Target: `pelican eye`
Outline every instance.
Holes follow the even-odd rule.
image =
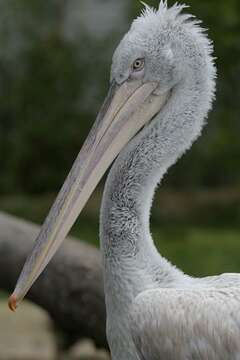
[[[143,59],[137,59],[133,64],[132,69],[133,67],[133,71],[140,71],[144,68],[145,62],[145,60]]]

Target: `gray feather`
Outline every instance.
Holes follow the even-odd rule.
[[[132,63],[137,59],[145,58],[145,73],[134,74],[134,78],[144,81],[159,81],[158,93],[170,91],[169,99],[162,110],[126,147],[120,154],[110,171],[104,193],[101,212],[100,230],[101,246],[103,254],[107,318],[107,334],[113,360],[227,360],[240,359],[240,341],[239,292],[240,278],[237,274],[201,279],[195,279],[185,274],[171,264],[159,254],[154,245],[149,228],[150,211],[155,189],[167,171],[191,146],[200,135],[204,126],[215,95],[215,85],[216,71],[212,54],[213,50],[212,44],[198,22],[190,15],[181,13],[185,6],[178,5],[168,8],[166,1],[161,1],[158,11],[146,6],[141,16],[135,20],[115,52],[112,65],[111,79],[120,84],[133,76],[131,72]]]

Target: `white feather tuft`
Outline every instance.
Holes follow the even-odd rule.
[[[148,15],[156,13],[156,10],[144,2],[142,1],[139,2],[144,6],[144,10],[143,8],[141,15],[144,17],[147,17]]]
[[[169,7],[168,6],[167,0],[160,0],[159,6],[157,10],[148,5],[142,1],[141,2],[144,6],[141,16],[136,19],[133,24],[135,26],[139,24],[141,27],[144,26],[144,23],[151,23],[151,28],[155,22],[156,26],[158,26],[159,22],[166,24],[169,29],[174,29],[182,27],[191,32],[197,36],[199,41],[204,45],[208,54],[212,55],[213,47],[211,42],[208,38],[206,33],[205,35],[206,30],[199,25],[203,22],[196,19],[194,15],[185,13],[182,11],[190,6],[183,4],[175,3],[173,6]]]
[[[159,4],[158,12],[159,10],[159,12],[166,11],[168,7],[167,0],[161,0]]]

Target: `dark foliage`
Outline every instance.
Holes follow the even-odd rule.
[[[100,1],[90,2],[78,1],[79,20],[76,21],[76,1],[29,1],[8,0],[0,3],[0,161],[1,165],[0,190],[3,193],[15,192],[40,193],[58,190],[72,164],[91,125],[106,91],[111,57],[114,48],[133,17],[139,13],[141,6],[137,1],[122,1],[122,25],[117,25],[112,19],[111,9],[116,0]],[[170,173],[168,184],[177,187],[193,188],[238,185],[240,178],[239,156],[240,152],[239,132],[240,128],[239,116],[240,50],[240,0],[188,0],[192,13],[203,20],[205,26],[210,29],[209,33],[214,42],[219,76],[217,97],[207,130],[193,149]],[[98,23],[101,28],[107,17],[111,30],[100,35],[94,28]],[[88,22],[91,32],[83,23],[83,18],[79,15],[90,7]],[[101,18],[101,10],[96,17],[96,12],[103,6],[110,11],[108,16]],[[149,0],[150,5],[157,6],[159,1]],[[73,26],[72,13],[77,26]]]

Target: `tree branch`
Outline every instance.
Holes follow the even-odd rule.
[[[77,340],[84,338],[89,338],[93,340],[97,347],[103,347],[107,348],[107,343],[105,335],[105,309],[102,274],[101,259],[100,252],[95,248],[86,244],[68,239],[55,256],[29,293],[27,298],[43,308],[47,311],[57,327],[64,335],[66,346],[70,346]],[[39,231],[39,227],[27,222],[20,220],[8,215],[0,213],[0,288],[11,293],[14,287],[23,265],[33,245],[33,241],[36,237]]]

